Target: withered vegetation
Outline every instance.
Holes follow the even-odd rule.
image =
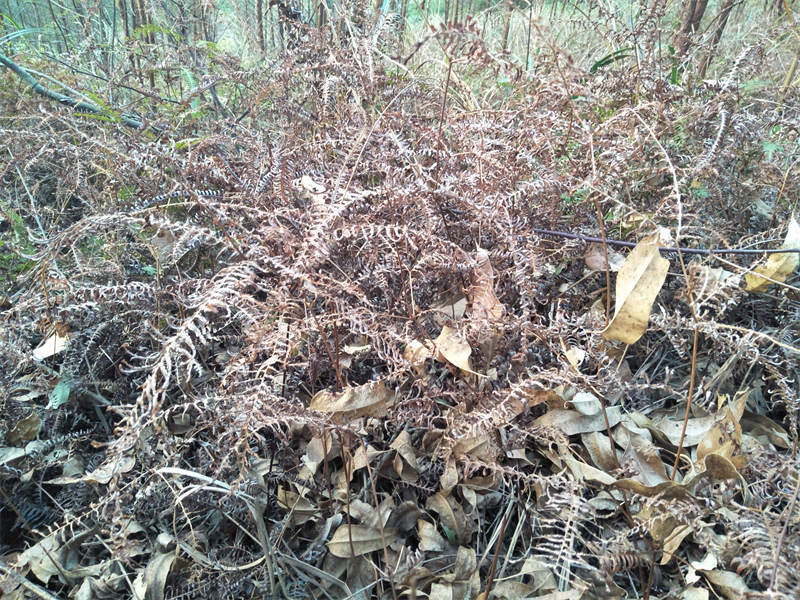
[[[627,347],[601,336],[613,311],[614,272],[588,267],[588,243],[535,232],[542,229],[635,242],[662,227],[681,248],[777,248],[785,241],[800,188],[797,167],[798,89],[749,91],[742,84],[769,69],[767,35],[720,64],[720,78],[679,85],[670,79],[671,58],[659,49],[661,13],[654,9],[612,41],[617,48],[637,44],[638,58],[586,67],[550,41],[546,29],[532,29],[536,60],[527,65],[483,39],[481,24],[469,18],[432,28],[418,43],[402,45],[392,19],[370,27],[350,15],[299,34],[292,48],[252,69],[221,55],[209,55],[222,105],[203,90],[140,116],[141,128],[128,127],[111,108],[90,116],[35,95],[7,69],[2,77],[2,308],[0,330],[2,409],[0,559],[10,599],[41,593],[86,598],[476,598],[522,598],[706,597],[795,598],[800,594],[797,434],[800,301],[796,271],[762,291],[749,290],[742,276],[766,261],[763,256],[666,254],[671,264],[642,339]]]

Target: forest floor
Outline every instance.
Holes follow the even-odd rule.
[[[586,67],[545,46],[529,69],[483,42],[473,21],[435,28],[405,55],[394,56],[371,33],[334,47],[313,35],[276,60],[251,69],[209,53],[218,77],[172,106],[155,104],[137,115],[92,101],[74,109],[34,93],[18,72],[4,69],[0,81],[0,127],[4,142],[0,204],[0,561],[2,598],[420,598],[440,599],[797,598],[800,594],[799,430],[800,296],[797,252],[764,252],[800,248],[798,148],[799,91],[747,86],[771,66],[762,46],[748,47],[718,80],[679,81],[668,60],[614,56]],[[6,59],[30,71],[46,69],[19,53]],[[434,50],[444,66],[429,74],[422,58]]]

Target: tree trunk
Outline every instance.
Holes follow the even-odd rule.
[[[508,42],[510,27],[511,18],[513,10],[513,0],[506,0],[505,6],[505,10],[504,23],[502,34],[502,48],[505,52],[508,48]]]
[[[706,9],[708,0],[688,0],[685,6],[681,21],[681,25],[676,36],[675,48],[677,57],[680,59],[684,58],[691,44],[694,33],[698,30]]]
[[[266,51],[264,33],[263,12],[263,0],[257,0],[256,5],[256,17],[258,33],[257,33],[258,43],[262,57],[266,55]]]
[[[705,75],[708,67],[715,54],[728,20],[731,11],[734,5],[734,0],[724,0],[722,7],[720,9],[717,26],[709,47],[703,58],[699,68],[699,77],[702,79]]]

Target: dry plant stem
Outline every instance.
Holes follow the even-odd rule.
[[[782,181],[781,186],[775,199],[773,208],[769,222],[768,227],[772,227],[780,202],[785,190],[789,174],[791,173],[800,160],[799,158],[786,168]],[[800,50],[798,50],[799,54],[800,57]]]
[[[311,315],[316,325],[326,352],[327,353],[332,365],[337,365],[334,355],[334,351],[329,346],[327,337],[324,332],[313,310],[313,307],[309,307],[306,302],[306,309]],[[345,389],[344,387],[339,370],[337,368],[336,373],[337,383],[339,390]]]
[[[689,387],[684,418],[675,460],[670,478],[671,482],[675,480],[675,476],[677,472],[682,450],[691,409],[695,383],[696,363],[698,340],[698,331],[695,326],[693,336],[693,343]]]
[[[670,478],[673,482],[677,472],[691,409],[695,382],[699,321],[696,306],[695,296],[680,247],[680,237],[682,226],[682,205],[680,189],[675,168],[668,154],[650,126],[641,118],[638,112],[634,111],[634,115],[646,129],[666,159],[672,178],[674,191],[677,207],[676,248],[681,268],[687,287],[688,302],[693,321],[693,340],[690,375],[685,414],[675,460]]]
[[[382,546],[383,546],[384,559],[387,570],[389,569],[390,565],[383,521],[380,512],[380,505],[375,486],[375,480],[373,476],[372,470],[369,464],[368,453],[368,448],[365,440],[362,437],[361,442],[367,459],[365,460],[367,473],[370,484],[370,489],[378,516],[378,527],[381,537]],[[389,577],[389,581],[391,589],[393,600],[397,600],[397,593],[394,584],[393,577]]]
[[[751,249],[741,248],[715,248],[707,249],[701,248],[671,247],[659,246],[659,252],[679,253],[706,256],[713,256],[718,259],[720,255],[763,255],[790,253],[800,253],[800,248]],[[603,243],[603,238],[562,231],[537,228],[530,228],[531,232],[542,235],[546,235],[568,239],[575,239],[595,243]],[[606,244],[623,247],[634,248],[638,243],[612,239],[606,239]]]
[[[606,282],[606,310],[605,315],[606,319],[605,324],[607,328],[610,318],[611,288],[608,249],[602,213],[597,196],[593,195],[592,197],[595,208],[598,221],[598,226],[600,230],[603,250]],[[609,441],[611,455],[618,469],[620,465],[617,459],[612,433],[610,427],[610,423],[607,414],[604,395],[600,394],[599,399]],[[594,170],[594,154],[593,147],[591,152],[592,158],[593,172]]]
[[[776,582],[781,548],[784,544],[788,528],[800,490],[800,473],[798,473],[794,491],[791,501],[784,511],[786,515],[782,529],[775,548],[774,561],[774,565],[770,580],[769,590],[774,591]]]
[[[341,431],[337,430],[337,434],[339,438],[340,446],[340,453],[343,463],[343,467],[346,484],[345,496],[346,510],[346,517],[348,529],[348,536],[351,554],[351,560],[355,560],[355,556],[354,544],[352,538],[352,526],[350,502],[350,475],[348,467],[349,463],[345,454],[345,446]]]
[[[499,552],[500,546],[508,520],[508,514],[507,511],[504,515],[500,526],[500,530],[495,544],[494,555],[487,579],[486,589],[482,597],[488,600],[492,587],[496,569],[497,561],[499,557]]]
[[[334,361],[335,373],[338,387],[337,391],[342,391],[344,388],[339,359],[339,350],[340,344],[339,337],[338,322],[335,317],[333,323],[334,333]],[[333,311],[335,316],[335,310]],[[331,308],[336,308],[329,306]]]
[[[12,569],[0,561],[0,570],[8,577],[12,578],[28,591],[42,599],[47,600],[61,600],[56,596],[52,595],[43,588],[28,580]]]

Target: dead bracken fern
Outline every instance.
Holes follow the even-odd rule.
[[[797,463],[799,341],[796,275],[761,295],[745,290],[738,277],[757,268],[751,256],[693,258],[684,271],[674,259],[643,338],[626,349],[605,338],[605,271],[589,268],[582,240],[557,241],[534,228],[597,235],[596,197],[607,229],[635,241],[657,227],[671,228],[686,247],[780,247],[791,215],[773,192],[794,198],[800,189],[756,151],[775,119],[790,119],[762,96],[737,104],[741,75],[764,59],[764,42],[736,60],[720,87],[703,87],[706,102],[657,75],[665,65],[654,49],[663,6],[658,4],[636,25],[647,47],[635,72],[612,65],[596,73],[568,61],[540,29],[538,62],[528,69],[484,40],[476,20],[439,25],[401,56],[392,23],[365,25],[353,14],[322,28],[340,44],[300,27],[292,47],[266,67],[220,70],[237,101],[228,108],[240,117],[170,126],[156,135],[134,132],[16,96],[4,85],[2,104],[18,103],[0,122],[11,159],[4,158],[2,204],[18,257],[8,282],[0,329],[5,444],[0,471],[6,550],[26,550],[10,568],[54,592],[84,580],[99,598],[151,594],[168,598],[477,597],[491,579],[493,598],[534,597],[559,590],[577,597],[666,596],[671,589],[733,589],[744,597],[794,597],[800,588],[792,562],[798,551]],[[674,415],[683,411],[690,388],[694,412],[684,436]],[[68,570],[113,560],[119,566],[82,575]],[[426,71],[424,56],[446,63],[445,78]],[[688,365],[695,331],[701,336],[695,365]]]

